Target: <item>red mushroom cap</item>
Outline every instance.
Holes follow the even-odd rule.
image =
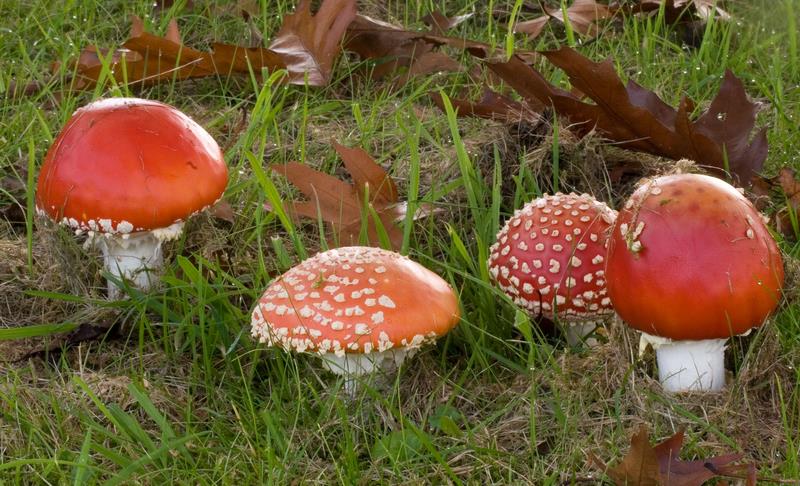
[[[48,151],[40,173],[36,199],[37,209],[54,219],[77,230],[119,233],[165,228],[212,204],[221,197],[227,183],[227,168],[218,144],[202,127],[177,109],[159,102],[140,99],[115,98],[96,101],[76,111]]]
[[[732,186],[716,178],[694,174],[660,176],[639,186],[620,212],[610,241],[607,268],[609,294],[617,312],[629,325],[646,333],[678,340],[722,339],[742,333],[762,323],[779,302],[784,275],[781,255],[760,214],[744,196]]]
[[[497,235],[497,241],[490,249],[488,264],[490,272],[498,284],[515,302],[533,313],[539,313],[550,319],[558,318],[570,321],[581,321],[613,312],[610,301],[606,294],[604,262],[608,233],[617,213],[588,194],[581,195],[557,193],[535,199],[516,212]]]
[[[309,351],[320,353],[366,353],[404,347],[414,348],[445,334],[457,324],[461,316],[455,292],[442,278],[419,264],[397,253],[372,247],[344,247],[319,253],[286,272],[270,284],[252,313],[252,334],[262,342],[300,352]]]

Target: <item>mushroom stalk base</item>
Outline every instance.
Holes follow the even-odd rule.
[[[724,352],[726,339],[710,339],[693,341],[673,341],[657,346],[656,353],[660,381],[665,390],[671,392],[700,391],[720,391],[725,384]]]
[[[392,373],[400,367],[406,358],[413,356],[418,348],[404,348],[402,349],[391,349],[380,352],[372,352],[367,354],[349,353],[339,356],[333,353],[325,353],[320,356],[326,369],[345,378],[344,387],[347,393],[352,396],[358,391],[358,385],[359,378],[365,375],[387,374]]]
[[[579,321],[581,322],[567,323],[565,330],[565,335],[568,345],[572,347],[578,346],[585,343],[589,347],[597,345],[597,339],[590,336],[598,326],[597,322],[589,321]]]
[[[147,290],[158,281],[156,273],[163,265],[163,254],[161,248],[162,239],[149,232],[131,233],[126,239],[119,236],[97,237],[97,244],[103,252],[105,269],[111,274],[121,279],[130,281],[131,285],[142,290]],[[108,294],[110,298],[115,299],[122,297],[122,290],[109,279],[108,284]]]

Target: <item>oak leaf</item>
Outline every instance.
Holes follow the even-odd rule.
[[[294,84],[324,85],[329,82],[335,58],[341,51],[341,41],[347,27],[356,15],[356,0],[324,0],[316,14],[310,12],[310,0],[301,0],[296,12],[285,17],[281,28],[269,48],[251,47],[213,42],[211,52],[200,51],[182,44],[176,21],[172,18],[164,37],[145,32],[141,18],[133,16],[131,35],[119,49],[111,50],[88,46],[69,67],[74,76],[69,89],[80,90],[94,87],[108,66],[108,71],[117,82],[152,84],[166,79],[173,80],[232,74],[248,75],[252,71],[259,77],[264,69],[271,71],[286,69],[289,74],[287,81]],[[55,63],[52,71],[57,72],[61,66]]]
[[[612,16],[613,12],[608,6],[598,3],[594,0],[576,0],[565,10],[571,26],[574,30],[585,36],[595,36],[597,32],[597,23]],[[533,38],[540,35],[546,24],[553,19],[564,24],[564,11],[559,8],[552,9],[542,5],[544,15],[531,20],[517,23],[515,27],[515,32],[527,33],[529,37]]]
[[[755,484],[755,467],[751,464],[733,464],[741,459],[743,455],[738,453],[724,455],[706,459],[687,461],[679,459],[684,437],[684,431],[680,430],[673,435],[655,446],[650,445],[648,437],[648,428],[643,424],[632,437],[630,450],[618,465],[610,468],[594,455],[590,455],[590,461],[602,468],[615,484],[622,486],[700,486],[710,479],[721,477],[746,478],[748,486]]]
[[[795,228],[796,217],[800,211],[800,182],[794,169],[785,166],[775,176],[770,178],[760,177],[755,180],[752,191],[756,197],[755,202],[757,207],[762,210],[772,203],[770,199],[776,191],[783,200],[783,203],[777,203],[777,210],[774,215],[774,224],[778,232],[793,240],[797,239],[800,228]]]
[[[289,73],[289,82],[296,84],[303,84],[307,81],[311,86],[323,86],[329,82],[334,62],[341,49],[340,44],[347,28],[356,16],[356,0],[328,0],[323,2],[315,15],[310,12],[310,0],[301,0],[295,12],[285,17],[281,28],[268,49],[277,54],[283,61]]]
[[[632,4],[621,4],[616,3],[609,6],[613,10],[623,10],[629,13],[633,13],[654,14],[663,8],[664,14],[664,18],[667,23],[674,23],[685,20],[692,15],[693,15],[707,22],[712,15],[720,19],[726,20],[731,17],[726,11],[719,6],[720,0],[640,0]]]
[[[480,98],[476,102],[463,98],[450,98],[451,103],[458,116],[464,117],[468,116],[495,120],[507,123],[534,122],[540,119],[539,114],[527,104],[514,100],[485,86]],[[441,94],[433,91],[430,96],[435,105],[441,110],[445,110]]]
[[[529,102],[549,105],[573,124],[572,129],[582,136],[596,129],[603,136],[625,148],[641,151],[674,159],[688,158],[721,174],[728,171],[740,184],[749,185],[762,167],[767,154],[767,140],[764,128],[753,136],[757,105],[748,99],[742,83],[728,70],[725,75],[719,91],[706,111],[696,119],[689,119],[695,103],[684,95],[677,110],[668,105],[655,94],[631,80],[625,86],[617,74],[611,59],[595,63],[567,46],[558,50],[541,53],[549,60],[567,73],[572,84],[594,103],[586,103],[573,94],[550,84],[540,73],[515,56],[506,62],[488,61],[489,68],[495,72]],[[487,51],[473,48],[469,51],[481,57],[487,57]]]
[[[334,146],[353,180],[351,184],[325,173],[295,162],[272,166],[273,170],[285,176],[287,180],[297,187],[307,200],[303,201],[289,201],[286,205],[287,212],[295,219],[304,217],[321,220],[329,224],[332,234],[340,246],[361,244],[360,238],[362,227],[366,227],[368,244],[380,245],[380,232],[372,212],[377,216],[393,248],[399,250],[403,240],[403,233],[398,224],[406,218],[407,205],[400,201],[397,187],[386,171],[382,168],[362,149],[346,147],[334,142]],[[427,207],[423,206],[414,216],[415,219],[431,214]]]
[[[435,48],[445,45],[459,49],[472,48],[489,48],[487,44],[466,39],[446,36],[444,31],[457,25],[470,18],[471,14],[454,17],[448,17],[440,12],[435,12],[422,19],[429,25],[430,31],[414,31],[363,15],[358,15],[348,28],[344,43],[345,50],[355,53],[362,60],[371,62],[370,76],[374,79],[381,79],[403,68],[408,68],[406,80],[414,75],[442,71],[454,71],[461,70],[461,65],[445,54],[439,53],[434,56]]]

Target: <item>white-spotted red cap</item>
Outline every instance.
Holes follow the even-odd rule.
[[[491,247],[488,265],[491,274],[501,289],[518,304],[533,314],[570,321],[581,321],[613,312],[605,284],[605,257],[609,231],[616,217],[616,212],[587,194],[578,195],[557,193],[535,199],[516,212],[498,234],[496,243]]]
[[[453,290],[441,277],[405,256],[389,251],[371,247],[344,247],[319,253],[286,272],[269,285],[252,314],[252,335],[261,342],[299,352],[333,353],[338,354],[379,352],[394,348],[416,348],[445,334],[459,322],[460,314],[457,298]]]

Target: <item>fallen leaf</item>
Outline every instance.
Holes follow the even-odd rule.
[[[340,246],[359,244],[363,218],[365,202],[374,210],[387,234],[393,248],[397,249],[402,245],[403,234],[398,224],[404,220],[407,210],[407,205],[400,201],[397,187],[386,171],[382,168],[362,149],[345,147],[334,142],[334,148],[342,159],[347,170],[353,179],[353,185],[328,174],[313,169],[305,165],[293,162],[288,164],[272,166],[273,170],[284,175],[309,200],[303,201],[290,201],[285,205],[292,218],[305,217],[316,220],[320,218],[329,225]],[[373,245],[378,245],[380,241],[378,229],[372,216],[366,213],[367,241]],[[432,214],[428,207],[421,207],[414,219]]]
[[[473,12],[457,16],[449,17],[437,10],[423,17],[423,22],[431,28],[433,32],[443,33],[459,25],[474,16]]]
[[[682,21],[689,21],[693,15],[707,22],[712,15],[723,20],[729,20],[731,15],[719,6],[720,0],[639,0],[638,2],[632,3],[614,3],[609,6],[613,10],[622,10],[628,13],[654,14],[663,8],[665,21],[670,24]]]
[[[467,116],[498,120],[506,123],[535,122],[540,118],[538,113],[528,105],[514,100],[489,88],[484,88],[481,98],[477,101],[471,101],[461,98],[450,98],[450,101],[458,116]],[[441,94],[433,91],[430,95],[432,100],[441,111],[445,110]]]
[[[729,172],[740,184],[749,185],[762,167],[767,154],[767,140],[764,128],[752,137],[757,109],[756,104],[748,100],[742,84],[730,71],[726,72],[719,91],[707,110],[695,120],[688,118],[695,107],[693,101],[684,96],[677,111],[665,103],[654,93],[630,80],[626,85],[621,81],[610,59],[600,62],[593,62],[569,47],[541,53],[549,60],[567,73],[572,84],[595,104],[586,103],[571,93],[551,85],[540,73],[515,56],[506,62],[488,61],[488,66],[528,101],[552,106],[558,114],[567,118],[576,132],[582,136],[594,130],[622,147],[676,159],[688,158],[715,171],[720,175]],[[487,57],[487,51],[479,49],[470,49],[471,54]]]
[[[118,82],[150,84],[165,79],[184,79],[208,76],[215,73],[214,63],[208,54],[192,49],[181,44],[176,20],[171,19],[166,37],[161,37],[145,32],[142,20],[136,16],[132,16],[131,37],[118,49],[112,51],[91,46],[85,48],[69,70],[75,73],[70,88],[78,90],[93,88],[104,72],[104,63],[107,63],[112,77]],[[53,68],[54,74],[60,67],[57,63]]]
[[[306,84],[306,78],[310,86],[323,86],[329,82],[334,62],[341,49],[341,42],[347,28],[356,16],[356,0],[327,0],[322,3],[317,13],[312,15],[310,9],[310,0],[301,0],[295,13],[286,16],[282,26],[269,48],[282,59],[289,73],[289,82],[295,84]]]
[[[235,223],[235,214],[233,208],[229,202],[222,199],[215,203],[209,210],[209,214],[214,218],[226,221],[230,223]]]
[[[463,66],[446,54],[441,52],[434,51],[424,53],[413,60],[407,71],[394,80],[394,86],[401,86],[405,84],[412,78],[419,76],[433,73],[454,72],[463,71]]]
[[[566,10],[567,17],[573,29],[583,35],[588,36],[595,36],[597,32],[597,23],[612,16],[613,13],[607,5],[599,4],[594,0],[575,0]],[[564,11],[560,8],[551,9],[542,4],[542,9],[545,15],[531,20],[517,23],[515,27],[515,32],[527,33],[530,37],[537,37],[542,31],[545,26],[552,18],[564,24]]]
[[[441,71],[453,71],[462,69],[460,65],[447,56],[429,56],[438,46],[447,45],[458,49],[475,48],[490,48],[487,44],[460,38],[444,36],[443,28],[456,26],[471,16],[467,15],[455,17],[447,17],[437,11],[424,18],[432,30],[427,32],[421,31],[410,31],[402,27],[362,15],[358,15],[348,28],[344,43],[345,49],[358,55],[361,60],[370,61],[370,76],[374,79],[380,79],[403,68],[408,68],[409,72],[427,73]],[[415,62],[422,62],[424,66],[414,67]],[[525,55],[526,51],[519,51],[520,55]]]
[[[179,80],[217,75],[249,75],[252,70],[259,78],[265,68],[268,72],[285,68],[289,74],[287,81],[294,84],[324,85],[329,82],[336,57],[341,51],[341,41],[347,27],[356,15],[356,0],[324,0],[316,14],[310,12],[310,0],[301,0],[296,12],[285,17],[283,24],[269,48],[251,47],[212,42],[212,52],[204,52],[182,45],[176,19],[171,19],[164,37],[145,32],[143,22],[139,17],[133,16],[130,38],[118,49],[112,50],[88,46],[67,69],[73,76],[68,89],[81,90],[93,88],[106,71],[119,83],[136,84],[153,84],[163,80]],[[61,68],[60,63],[55,63],[52,70],[55,75]],[[254,32],[252,37],[257,38],[261,33]]]
[[[655,446],[650,445],[648,437],[648,428],[643,424],[632,437],[629,451],[618,465],[610,468],[594,455],[590,455],[590,461],[602,468],[607,475],[617,484],[623,486],[700,486],[710,479],[721,477],[726,477],[746,479],[749,485],[751,481],[755,481],[755,466],[751,464],[732,464],[742,459],[743,455],[738,453],[691,461],[684,461],[679,458],[685,433],[681,430]]]
[[[771,178],[758,177],[752,188],[755,198],[756,206],[760,209],[764,209],[773,202],[769,199],[776,193],[785,201],[777,205],[778,209],[774,215],[774,223],[776,230],[790,240],[794,240],[798,237],[792,220],[800,211],[800,182],[794,169],[784,166],[777,175]]]

